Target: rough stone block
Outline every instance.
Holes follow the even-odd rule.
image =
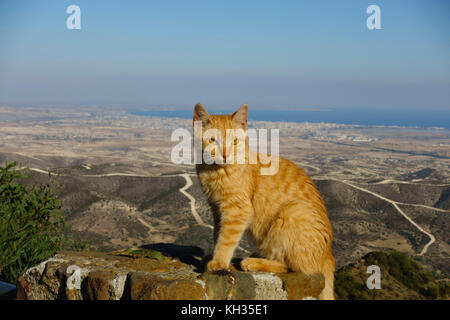
[[[130,275],[128,281],[129,298],[133,300],[202,300],[206,299],[206,294],[202,285],[194,280],[168,280],[161,277],[146,273],[140,272],[135,272]]]
[[[320,294],[324,287],[325,283],[325,279],[323,275],[318,273],[316,274],[308,275],[301,273],[288,273],[284,274],[280,274],[280,278],[281,278],[283,282],[283,286],[287,294],[287,300],[297,300],[309,298],[316,297]]]
[[[239,271],[215,273],[199,273],[194,271],[194,266],[181,262],[175,258],[155,259],[151,257],[135,254],[128,256],[112,253],[86,252],[62,252],[57,254],[52,258],[26,271],[19,279],[17,285],[17,299],[44,300],[64,299],[73,300],[117,300],[121,299],[148,300],[257,300],[272,299],[276,300],[317,298],[324,286],[324,277],[320,274],[307,275],[300,273],[277,274],[260,272],[243,272]],[[78,267],[77,279],[79,287],[68,286],[67,281],[73,277],[68,268],[74,266]]]

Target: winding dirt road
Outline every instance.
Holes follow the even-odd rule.
[[[434,243],[436,239],[435,238],[432,234],[426,231],[409,217],[398,205],[399,203],[390,199],[384,197],[376,193],[364,188],[357,186],[346,181],[335,180],[343,183],[354,188],[359,190],[370,194],[376,197],[388,202],[392,204],[398,212],[414,226],[420,231],[425,234],[430,238],[430,241],[426,244],[422,250],[419,255],[421,256],[425,254],[430,246]],[[431,208],[433,207],[429,207],[427,208]],[[432,208],[435,209],[437,208]]]
[[[198,213],[196,209],[195,204],[196,201],[194,197],[187,192],[185,191],[190,187],[191,187],[193,183],[191,178],[190,178],[189,174],[186,173],[178,175],[186,179],[186,185],[178,190],[187,197],[190,201],[190,205],[192,214],[194,218],[199,225],[213,229],[213,226],[210,225],[205,223],[204,222]]]

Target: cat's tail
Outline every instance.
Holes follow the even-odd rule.
[[[335,265],[334,258],[332,262],[327,260],[323,268],[322,273],[324,275],[325,279],[325,284],[324,288],[318,297],[321,300],[333,300],[335,299],[334,290],[334,277]]]

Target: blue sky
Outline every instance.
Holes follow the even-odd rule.
[[[43,1],[1,0],[0,5],[0,103],[9,104],[78,106],[83,105],[104,105],[134,107],[153,105],[190,107],[198,101],[209,107],[235,106],[247,102],[257,108],[287,107],[316,107],[450,109],[450,1],[380,0],[236,1],[74,1]],[[382,30],[368,30],[366,26],[366,8],[371,4],[380,5]],[[81,7],[81,30],[67,30],[66,25],[66,9],[71,3]]]

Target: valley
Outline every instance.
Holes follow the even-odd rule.
[[[198,246],[207,254],[212,252],[212,216],[199,184],[193,165],[177,165],[170,161],[171,150],[176,143],[170,140],[172,131],[177,128],[191,129],[192,120],[177,118],[160,118],[131,115],[123,111],[94,108],[82,108],[75,110],[31,108],[18,110],[0,106],[0,164],[18,161],[22,167],[29,167],[30,183],[53,183],[59,187],[59,194],[69,226],[68,233],[90,242],[93,249],[106,251],[147,245],[153,243],[173,243]],[[339,267],[355,261],[370,251],[394,249],[407,254],[423,264],[441,278],[449,278],[450,231],[450,131],[440,128],[371,127],[320,123],[287,123],[250,120],[249,125],[255,128],[278,128],[280,132],[280,156],[292,160],[307,172],[318,186],[327,206],[334,233],[333,249]],[[254,249],[248,238],[244,238],[236,252],[237,257],[248,255]]]

